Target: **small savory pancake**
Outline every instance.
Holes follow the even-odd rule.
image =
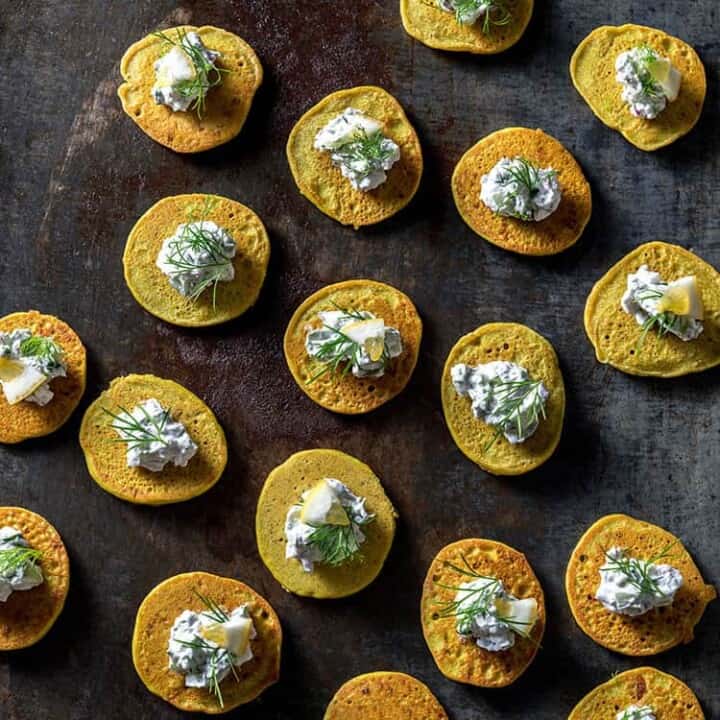
[[[585,532],[572,554],[566,572],[566,590],[571,610],[579,627],[597,643],[611,650],[630,656],[645,656],[657,654],[693,639],[694,627],[700,620],[708,603],[717,596],[714,587],[705,584],[699,570],[678,538],[660,527],[619,513],[601,518]],[[643,615],[632,617],[608,611],[595,597],[600,581],[599,569],[606,562],[606,552],[615,547],[620,547],[632,558],[648,560],[666,551],[667,555],[657,562],[668,563],[682,573],[684,581],[672,605],[651,610]]]
[[[19,507],[0,507],[0,527],[9,526],[20,530],[32,549],[41,551],[42,555],[38,563],[45,580],[39,585],[29,590],[13,592],[6,602],[0,602],[0,651],[20,649],[33,645],[46,635],[63,609],[68,592],[70,580],[70,567],[67,552],[58,532],[46,519],[35,513]]]
[[[138,610],[132,640],[132,655],[135,668],[141,680],[149,691],[183,711],[211,714],[225,713],[251,701],[279,679],[282,636],[280,621],[271,605],[249,586],[237,580],[202,572],[190,572],[171,577],[157,585],[144,599]],[[200,612],[206,609],[198,594],[208,598],[228,612],[246,603],[257,634],[250,642],[254,658],[236,669],[237,681],[231,672],[220,684],[224,707],[220,706],[218,700],[209,688],[185,688],[183,675],[168,668],[168,643],[172,626],[179,615],[185,610]]]
[[[452,189],[457,208],[463,219],[473,231],[492,244],[516,253],[535,256],[556,254],[574,245],[582,234],[590,218],[592,207],[591,189],[580,166],[572,155],[560,142],[538,129],[511,127],[494,132],[480,140],[463,155],[453,172]],[[542,221],[525,221],[495,213],[482,202],[480,195],[483,176],[489,173],[502,158],[512,159],[517,157],[525,158],[540,168],[550,167],[557,171],[562,197],[558,209]]]
[[[361,414],[376,409],[400,393],[408,383],[417,362],[422,335],[422,322],[412,301],[402,292],[386,284],[369,280],[350,280],[324,287],[305,300],[293,314],[284,337],[284,350],[289,369],[301,389],[313,400],[326,409],[343,414]],[[324,363],[307,355],[305,344],[307,333],[322,326],[317,316],[319,312],[338,310],[368,311],[383,319],[386,326],[396,328],[402,336],[403,353],[390,361],[383,376],[378,378],[357,378],[350,372],[326,373],[317,377]]]
[[[705,716],[697,698],[690,688],[677,678],[651,667],[640,667],[617,674],[609,681],[597,687],[582,699],[570,714],[568,720],[613,720],[619,712],[632,705],[640,706],[648,705],[653,708],[655,716],[660,720],[704,720]]]
[[[270,254],[270,244],[266,230],[261,220],[252,210],[237,202],[220,196],[197,194],[188,194],[164,198],[151,207],[136,223],[129,235],[123,257],[125,279],[131,292],[140,305],[152,314],[172,324],[189,327],[216,325],[238,317],[256,302],[265,278]],[[233,261],[236,276],[230,282],[218,282],[213,304],[213,287],[207,288],[196,301],[182,295],[170,285],[168,276],[157,267],[156,261],[164,240],[175,234],[179,224],[202,220],[214,222],[232,236],[236,245],[236,254]]]
[[[706,94],[706,77],[703,63],[690,45],[657,29],[631,24],[619,26],[602,26],[591,32],[579,45],[571,58],[570,71],[573,84],[594,113],[604,124],[618,131],[633,145],[644,151],[652,151],[670,144],[690,131],[699,120]],[[633,116],[622,97],[622,84],[616,81],[615,63],[618,55],[641,45],[649,46],[662,56],[667,57],[682,75],[679,97],[673,102],[668,102],[667,107],[653,120]]]
[[[423,633],[429,649],[441,673],[453,681],[484,687],[504,687],[514,682],[529,666],[537,653],[545,630],[546,616],[543,590],[529,563],[523,554],[503,543],[484,539],[464,539],[444,547],[433,560],[424,582],[421,603],[421,618]],[[513,647],[505,651],[491,652],[480,647],[470,638],[466,639],[457,634],[455,617],[443,617],[440,610],[455,599],[456,592],[450,589],[473,579],[451,567],[470,568],[479,574],[501,580],[506,591],[519,599],[534,598],[537,602],[538,618],[528,639],[516,635]]]
[[[368,466],[355,458],[340,451],[324,449],[314,449],[296,453],[269,474],[260,495],[256,513],[256,537],[261,558],[274,577],[285,589],[298,595],[323,599],[345,597],[358,592],[371,583],[379,574],[390,550],[394,538],[397,515],[378,478]],[[313,572],[305,572],[297,558],[285,558],[286,545],[285,524],[288,509],[300,501],[302,494],[325,478],[336,479],[345,484],[357,496],[366,498],[366,510],[376,518],[361,529],[367,540],[361,546],[360,557],[338,566],[316,563]]]
[[[210,409],[194,394],[177,383],[150,375],[130,375],[114,379],[108,388],[87,409],[80,428],[80,441],[90,475],[103,489],[121,499],[137,504],[160,505],[189,500],[207,491],[220,479],[227,462],[227,446],[224,432]],[[172,419],[183,424],[198,449],[185,468],[168,463],[162,471],[154,472],[141,467],[127,467],[127,446],[111,426],[113,419],[106,410],[116,414],[123,408],[130,412],[139,404],[151,398],[157,399],[164,408],[170,411]]]
[[[565,390],[562,376],[555,351],[545,338],[523,325],[514,323],[491,323],[482,326],[459,340],[451,350],[444,368],[441,385],[442,402],[446,423],[457,446],[468,458],[485,470],[496,475],[519,475],[537,468],[552,455],[560,440],[565,409]],[[470,398],[461,396],[456,392],[451,376],[452,367],[459,363],[475,366],[494,361],[513,362],[525,368],[533,380],[541,380],[549,392],[545,408],[546,417],[541,419],[536,432],[524,442],[512,445],[502,434],[494,440],[497,430],[473,415]]]
[[[720,273],[693,253],[679,246],[661,242],[651,242],[639,246],[613,266],[594,286],[587,300],[584,313],[584,325],[599,362],[609,364],[622,371],[634,375],[670,378],[702,371],[720,365]],[[705,310],[702,332],[698,338],[686,342],[669,333],[662,336],[652,330],[643,335],[643,329],[634,318],[621,308],[621,299],[626,290],[628,274],[636,272],[642,264],[647,264],[650,270],[658,272],[666,283],[687,275],[694,275]]]
[[[379,671],[357,676],[348,681],[337,691],[326,710],[323,720],[447,720],[447,715],[438,701],[426,685],[411,676],[397,672]]]
[[[287,145],[287,155],[291,171],[301,194],[327,215],[345,225],[351,225],[355,228],[380,222],[395,214],[409,203],[418,188],[423,169],[422,150],[416,133],[399,102],[381,87],[361,86],[335,92],[322,100],[303,115],[292,130]],[[401,157],[387,173],[387,180],[376,189],[366,192],[354,188],[348,179],[342,176],[341,170],[333,165],[330,152],[315,150],[314,145],[315,137],[330,121],[350,107],[357,109],[383,125],[382,132],[400,147]]]
[[[133,44],[125,53],[121,61],[120,70],[124,81],[118,90],[124,111],[153,140],[177,152],[192,153],[204,151],[223,144],[238,135],[247,117],[256,91],[262,83],[263,71],[259,59],[251,47],[239,37],[225,30],[210,26],[178,26],[160,31],[175,42],[182,33],[196,32],[208,49],[221,52],[222,56],[215,64],[226,71],[222,75],[222,83],[208,91],[204,112],[200,118],[194,109],[177,112],[165,105],[156,103],[152,96],[152,89],[156,81],[154,64],[168,49],[164,40],[152,34]]]
[[[407,33],[424,44],[435,49],[451,51],[461,51],[486,55],[499,53],[515,45],[524,33],[529,23],[533,12],[534,0],[507,0],[504,4],[511,15],[511,21],[504,25],[493,25],[489,34],[482,31],[482,18],[472,25],[463,25],[457,21],[454,13],[446,11],[439,7],[437,0],[400,0],[400,8],[403,25]]]
[[[62,348],[64,355],[63,361],[66,365],[66,377],[59,377],[52,380],[49,384],[54,396],[45,407],[25,400],[11,406],[7,401],[4,394],[0,389],[0,443],[12,444],[28,439],[44,436],[57,430],[67,421],[78,405],[85,390],[86,382],[86,351],[79,337],[68,325],[54,316],[44,315],[36,311],[14,313],[0,318],[0,332],[10,332],[21,329],[28,329],[34,334],[51,338]]]

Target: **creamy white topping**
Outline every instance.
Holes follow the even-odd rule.
[[[354,188],[363,191],[371,191],[387,181],[387,173],[400,158],[400,147],[393,141],[382,134],[382,125],[355,108],[349,107],[345,111],[328,122],[316,135],[314,143],[315,150],[331,152],[331,161],[351,183]]]
[[[185,676],[184,681],[186,687],[206,688],[212,689],[216,683],[220,683],[235,668],[239,667],[253,658],[253,652],[249,641],[258,636],[246,605],[242,605],[231,611],[226,622],[219,622],[208,613],[185,610],[176,619],[171,629],[167,652],[169,659],[169,669]],[[220,643],[215,640],[222,639]]]
[[[319,358],[325,361],[328,343],[332,344],[332,358],[340,357],[345,361],[352,363],[351,371],[354,376],[360,378],[383,377],[388,361],[399,356],[404,350],[399,330],[385,325],[383,321],[370,312],[360,311],[350,313],[339,310],[317,313],[323,327],[307,332],[305,344],[308,355]],[[378,352],[381,348],[383,355],[378,358]]]
[[[660,274],[650,270],[647,265],[642,265],[636,273],[629,274],[627,278],[627,288],[621,300],[621,307],[628,314],[633,316],[639,325],[644,326],[650,317],[655,317],[659,315],[658,304],[668,287],[668,283],[664,282]],[[678,315],[673,313],[668,316],[668,321],[662,325],[663,329],[684,341],[695,340],[703,332],[703,322],[690,316]]]
[[[229,232],[212,221],[205,220],[178,225],[174,234],[163,241],[156,262],[157,267],[168,276],[170,285],[184,296],[195,296],[217,282],[228,282],[234,278],[235,272],[232,260],[236,254],[236,244]]]
[[[495,361],[473,367],[465,364],[456,364],[451,369],[451,378],[456,392],[471,399],[472,411],[475,417],[498,429],[511,444],[522,443],[535,433],[543,415],[546,401],[549,396],[549,392],[541,381],[535,381],[531,379],[527,370],[516,363],[504,361]]]
[[[327,511],[320,517],[315,519],[312,525],[305,523],[301,518],[304,503],[300,502],[291,506],[288,511],[285,524],[286,548],[286,559],[295,558],[300,562],[305,572],[313,572],[315,563],[322,563],[324,559],[315,544],[311,542],[311,537],[315,529],[326,522],[332,506],[327,506]],[[358,546],[363,544],[366,538],[360,527],[374,519],[374,515],[368,512],[365,507],[366,499],[356,495],[343,483],[336,479],[326,478],[325,482],[338,504],[344,509],[350,522],[350,526]],[[302,501],[307,500],[311,491],[307,490],[302,495]]]
[[[628,557],[620,547],[613,547],[606,554],[606,561],[599,571],[601,581],[595,596],[607,610],[614,613],[631,616],[641,615],[654,608],[672,605],[676,593],[683,584],[683,575],[669,564],[656,564],[643,560]]]
[[[631,705],[616,714],[616,720],[656,720],[653,708],[650,706],[641,706]]]
[[[512,159],[503,157],[490,172],[482,177],[480,198],[487,207],[498,214],[527,221],[541,221],[553,213],[559,206],[562,195],[557,176],[557,172],[551,168],[540,169],[524,158],[517,157]]]
[[[122,412],[113,418],[111,425],[117,433],[127,444],[127,467],[142,467],[154,472],[162,471],[168,463],[184,468],[199,449],[188,433],[184,425],[171,417],[170,412],[163,407],[158,400],[153,398],[141,403],[128,413]]]
[[[13,592],[29,590],[41,584],[44,578],[36,559],[18,557],[18,550],[30,548],[21,531],[11,526],[5,526],[0,529],[0,602],[5,602]]]

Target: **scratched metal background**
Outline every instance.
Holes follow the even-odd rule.
[[[46,439],[0,450],[0,504],[18,504],[40,512],[56,524],[70,551],[73,579],[66,609],[49,635],[33,649],[0,657],[0,717],[4,720],[172,719],[182,715],[144,690],[131,665],[130,640],[136,608],[150,587],[176,572],[201,569],[242,578],[270,599],[282,619],[285,635],[281,681],[236,717],[318,719],[338,685],[355,674],[384,668],[410,672],[429,684],[454,720],[562,719],[585,693],[614,673],[641,664],[598,647],[574,626],[563,592],[564,563],[581,532],[601,514],[623,510],[659,523],[682,536],[709,580],[720,583],[720,520],[717,485],[720,462],[720,371],[668,382],[634,379],[597,364],[582,329],[582,306],[593,281],[617,259],[642,241],[661,238],[690,247],[720,266],[720,133],[718,11],[717,0],[595,3],[588,0],[541,0],[524,40],[496,59],[438,53],[414,42],[402,31],[396,0],[102,1],[2,0],[0,55],[1,153],[0,314],[32,308],[59,315],[76,328],[88,347],[89,383],[81,409],[61,431]],[[272,579],[257,555],[252,515],[265,474],[291,453],[309,447],[336,447],[359,457],[376,469],[402,516],[394,548],[379,581],[353,599],[320,603],[289,596]],[[254,207],[269,227],[274,255],[260,302],[246,317],[215,330],[189,331],[168,326],[140,310],[123,284],[121,256],[127,233],[139,215],[162,196],[191,191],[217,192]],[[459,335],[494,319],[522,321],[546,335],[558,350],[568,390],[568,411],[562,443],[553,459],[528,477],[503,480],[489,477],[460,456],[442,421],[438,385],[444,358]],[[197,392],[214,408],[228,435],[231,456],[225,478],[210,492],[192,502],[158,509],[135,507],[110,497],[89,479],[77,441],[81,410],[113,377],[132,371],[165,374]],[[526,552],[547,591],[549,622],[543,648],[527,674],[508,690],[485,691],[447,682],[437,671],[421,636],[418,613],[421,582],[431,558],[445,543],[467,536],[495,537]],[[326,284],[361,275],[395,284],[414,299],[426,323],[419,365],[406,393],[366,418],[345,419],[316,408],[292,382],[281,353],[281,335],[292,311],[307,294]],[[400,99],[419,131],[427,164],[420,192],[409,208],[381,226],[358,233],[335,224],[298,195],[287,168],[283,145],[299,114],[332,90],[365,83],[381,84]],[[180,23],[217,24],[245,37],[259,53],[267,75],[245,129],[235,142],[197,157],[181,157],[153,143],[120,111],[118,61],[127,46],[155,28]],[[457,216],[448,186],[452,168],[464,150],[486,133],[510,125],[539,126],[563,141],[581,162],[593,186],[594,216],[578,246],[553,259],[531,259],[511,255],[476,238]],[[687,138],[656,154],[642,154],[597,121],[571,86],[566,66],[574,46],[596,25],[642,22],[680,35],[696,47],[708,69],[709,97],[700,124]],[[697,691],[708,717],[720,717],[720,601],[710,607],[692,644],[648,661],[683,678]]]

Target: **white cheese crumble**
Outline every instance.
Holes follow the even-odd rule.
[[[458,395],[470,397],[472,411],[475,417],[498,429],[510,443],[515,444],[523,442],[535,433],[542,417],[549,392],[541,381],[535,381],[531,379],[527,370],[516,363],[504,361],[494,361],[489,363],[472,366],[460,363],[451,367],[451,379]]]
[[[207,288],[218,282],[229,282],[236,276],[232,260],[236,254],[236,244],[231,234],[208,219],[202,221],[180,224],[173,235],[164,239],[155,264],[169,279],[170,285],[184,296],[195,297]]]
[[[111,425],[123,441],[127,443],[127,467],[142,467],[154,472],[162,471],[168,463],[184,468],[196,453],[198,448],[187,432],[185,426],[171,417],[170,411],[165,409],[157,399],[152,398],[141,403],[129,412],[123,411],[113,418]]]
[[[636,117],[651,120],[656,118],[666,107],[668,102],[672,102],[677,99],[681,80],[681,75],[668,59],[662,57],[649,46],[638,46],[617,56],[615,65],[617,82],[622,85],[622,100],[628,104],[631,114]]]
[[[540,169],[524,158],[516,157],[512,159],[504,157],[481,180],[481,189],[480,198],[487,207],[498,214],[527,221],[540,221],[551,215],[559,206],[562,196],[556,170],[549,168]]]
[[[285,523],[286,549],[286,559],[297,558],[305,572],[313,572],[315,563],[323,563],[324,557],[312,541],[312,535],[315,529],[327,522],[333,504],[339,505],[347,515],[357,546],[361,545],[367,540],[360,527],[374,520],[374,516],[365,509],[365,499],[356,495],[343,483],[336,479],[326,478],[325,482],[333,500],[321,517],[315,518],[313,524],[308,524],[302,520],[303,502],[307,500],[311,491],[306,491],[302,494],[301,502],[293,505],[288,510]]]
[[[167,652],[169,660],[169,669],[184,675],[185,687],[206,688],[212,689],[230,674],[234,668],[238,668],[253,658],[253,652],[249,641],[258,636],[246,605],[242,605],[232,611],[225,622],[219,622],[208,613],[185,610],[176,619],[171,629]]]
[[[624,710],[617,713],[616,720],[656,720],[656,717],[654,713],[654,709],[650,706],[641,706],[631,705]]]
[[[29,545],[20,530],[10,526],[0,527],[0,602],[6,602],[13,592],[29,590],[41,584],[44,580],[42,572],[36,560],[30,559],[23,561],[18,561],[17,554],[18,549],[29,549]]]
[[[307,354],[325,361],[338,359],[352,363],[351,371],[354,376],[360,378],[375,378],[383,376],[388,362],[402,354],[403,346],[400,332],[395,328],[386,326],[382,319],[367,311],[354,311],[350,313],[342,310],[318,312],[318,317],[323,326],[309,331],[306,336],[305,346]]]
[[[621,300],[621,308],[628,314],[634,317],[639,325],[644,326],[651,317],[656,318],[660,315],[658,305],[670,285],[664,281],[659,273],[649,270],[648,265],[641,265],[637,272],[629,274],[627,278],[627,288]],[[703,331],[703,322],[689,315],[678,315],[674,313],[669,313],[661,327],[662,330],[669,332],[684,341],[690,341],[696,339]]]
[[[350,107],[328,122],[317,134],[314,141],[315,150],[331,152],[331,161],[351,183],[354,188],[365,192],[375,189],[387,180],[387,173],[400,158],[400,148],[395,142],[382,134],[382,125],[355,108]]]
[[[480,17],[491,11],[493,4],[493,0],[476,0],[473,2],[467,2],[467,0],[437,0],[437,3],[440,8],[455,15],[458,22],[464,25],[470,25],[475,24]]]
[[[669,564],[656,564],[646,561],[628,557],[620,547],[613,547],[606,554],[606,561],[599,570],[601,581],[595,596],[607,610],[614,613],[631,616],[641,615],[654,608],[672,605],[676,593],[683,584],[683,575]]]

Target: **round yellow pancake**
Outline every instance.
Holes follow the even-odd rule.
[[[252,210],[237,202],[220,196],[196,194],[165,197],[154,205],[137,221],[128,238],[123,258],[125,279],[131,292],[140,305],[156,317],[176,325],[191,327],[215,325],[236,318],[247,310],[256,302],[265,278],[270,254],[270,244],[266,230],[261,220]],[[236,276],[231,281],[218,283],[213,304],[213,289],[209,288],[194,302],[171,286],[168,277],[155,264],[164,240],[176,232],[179,224],[202,219],[213,222],[230,233],[236,244],[236,255],[233,261]]]
[[[133,663],[140,678],[149,691],[183,711],[216,714],[228,712],[255,699],[279,678],[282,635],[280,622],[271,605],[249,586],[237,580],[202,572],[190,572],[171,577],[158,585],[146,596],[138,610],[132,640]],[[195,593],[208,598],[226,610],[231,611],[240,605],[247,604],[257,635],[250,643],[254,658],[236,669],[238,680],[230,673],[220,684],[224,707],[208,688],[185,688],[183,675],[169,669],[167,651],[171,628],[176,618],[185,610],[203,612],[207,608]]]
[[[708,603],[716,597],[715,588],[705,584],[699,570],[678,538],[660,527],[620,514],[604,516],[591,526],[582,537],[572,554],[566,572],[566,590],[571,610],[580,628],[596,642],[609,649],[626,655],[637,656],[653,655],[692,640],[694,627],[700,620]],[[643,615],[632,617],[610,612],[594,597],[600,582],[599,568],[606,562],[605,553],[614,547],[621,547],[630,557],[648,560],[667,550],[668,556],[657,562],[669,563],[683,574],[684,582],[671,606],[654,609]]]
[[[78,405],[85,390],[86,382],[86,351],[79,337],[67,324],[53,316],[40,314],[36,311],[14,313],[0,318],[0,332],[9,332],[20,329],[27,329],[35,334],[52,338],[63,350],[67,376],[54,379],[49,383],[54,396],[48,404],[42,407],[34,403],[23,401],[12,406],[8,404],[4,394],[0,390],[0,443],[17,443],[27,439],[44,436],[57,430],[67,421]]]
[[[573,710],[567,720],[613,720],[619,712],[632,705],[642,706],[649,705],[654,709],[654,715],[660,720],[704,720],[704,715],[697,698],[690,688],[675,677],[651,667],[641,667],[617,674],[612,679],[596,688],[583,698]]]
[[[452,190],[457,208],[463,219],[473,231],[489,242],[509,251],[527,255],[550,255],[558,253],[574,245],[582,234],[590,218],[592,207],[591,190],[581,168],[573,156],[560,142],[538,129],[511,127],[494,132],[480,140],[464,154],[456,166],[452,178]],[[550,167],[557,171],[562,198],[556,211],[541,222],[525,221],[495,213],[483,203],[480,197],[482,179],[502,158],[522,157],[541,168]]]
[[[380,222],[395,214],[409,203],[418,188],[423,169],[422,150],[416,133],[399,102],[381,87],[362,86],[336,92],[326,97],[303,115],[292,130],[287,145],[287,155],[291,171],[301,194],[327,215],[345,225],[351,225],[355,228]],[[376,189],[366,192],[355,189],[332,163],[329,152],[314,149],[315,136],[330,121],[349,107],[356,108],[383,125],[383,133],[400,147],[401,158],[388,172],[387,180]]]
[[[326,409],[343,414],[360,414],[376,409],[399,394],[407,385],[417,362],[422,335],[422,322],[412,301],[402,292],[386,284],[369,280],[350,280],[324,287],[305,300],[293,314],[284,336],[284,350],[289,369],[301,389],[313,400]],[[385,321],[385,325],[400,330],[404,350],[400,356],[390,361],[383,376],[378,378],[356,378],[349,372],[326,373],[316,378],[323,367],[322,362],[309,356],[304,348],[308,330],[320,328],[321,324],[317,316],[320,311],[333,311],[339,308],[346,310],[369,311]]]
[[[720,273],[694,254],[678,246],[662,242],[651,242],[639,246],[613,266],[594,286],[587,300],[584,313],[585,330],[595,350],[597,359],[629,374],[670,378],[705,370],[720,364]],[[636,272],[642,264],[659,273],[666,283],[687,275],[695,275],[699,292],[705,308],[704,329],[697,339],[686,342],[669,333],[661,337],[656,331],[650,331],[643,337],[642,328],[631,315],[624,312],[621,306],[621,299],[626,289],[628,274]]]
[[[90,475],[103,489],[121,499],[138,504],[158,505],[186,501],[206,492],[220,479],[227,462],[227,446],[224,433],[211,410],[194,394],[177,383],[150,375],[132,375],[114,379],[108,388],[87,409],[80,428],[80,441]],[[139,467],[128,467],[126,461],[127,443],[118,442],[119,436],[111,426],[112,419],[104,410],[118,414],[120,407],[132,412],[135,406],[151,398],[157,399],[164,408],[170,410],[172,419],[182,423],[199,449],[185,468],[168,463],[162,471],[155,472]]]
[[[529,563],[523,554],[503,543],[484,539],[464,539],[446,546],[437,555],[431,564],[424,582],[421,603],[421,618],[423,633],[429,649],[441,673],[453,681],[484,687],[504,687],[514,682],[532,662],[539,648],[545,630],[546,616],[543,590]],[[499,579],[503,582],[506,591],[519,599],[533,598],[537,601],[538,619],[527,639],[516,635],[514,646],[507,651],[491,652],[479,647],[474,641],[462,638],[457,632],[455,617],[441,617],[441,609],[455,599],[456,592],[440,585],[455,587],[472,580],[449,565],[461,568],[471,567],[478,574]]]
[[[31,590],[13,592],[6,602],[0,602],[0,651],[21,649],[33,645],[46,635],[63,609],[68,592],[70,580],[70,567],[67,552],[58,532],[46,519],[26,509],[17,507],[0,507],[0,527],[9,526],[21,531],[31,548],[42,552],[39,564],[45,581]]]
[[[175,112],[166,106],[155,102],[151,93],[155,80],[154,64],[168,50],[163,39],[151,34],[131,46],[125,53],[119,66],[124,82],[119,86],[118,92],[124,111],[153,140],[177,152],[192,153],[204,151],[223,144],[238,135],[247,117],[256,91],[262,83],[263,71],[259,59],[251,47],[239,37],[225,30],[210,26],[180,26],[161,30],[172,40],[177,40],[179,33],[196,32],[207,47],[222,53],[215,66],[228,70],[222,76],[222,83],[208,91],[205,110],[201,118],[192,110]]]
[[[298,595],[324,599],[345,597],[358,592],[371,583],[379,574],[390,550],[394,538],[397,515],[378,478],[368,466],[351,456],[336,450],[314,449],[296,453],[270,473],[261,492],[256,513],[256,537],[261,558],[277,581],[287,590]],[[366,499],[366,509],[377,517],[372,522],[362,528],[367,540],[362,544],[360,557],[338,566],[316,563],[313,572],[305,572],[297,558],[286,559],[285,519],[289,508],[300,500],[303,493],[325,478],[336,479],[345,484],[355,494]]]
[[[594,113],[604,124],[618,131],[632,144],[642,150],[652,151],[670,144],[690,131],[699,120],[706,94],[706,79],[704,66],[694,49],[683,41],[656,29],[638,25],[627,24],[620,26],[605,26],[595,29],[579,45],[571,58],[570,71],[573,84]],[[632,115],[627,104],[622,99],[622,84],[616,81],[615,63],[617,56],[640,45],[648,45],[661,55],[668,58],[682,75],[679,97],[653,120],[638,118]]]
[[[530,21],[533,12],[534,0],[506,0],[505,5],[513,17],[507,25],[492,26],[490,34],[482,31],[482,18],[472,25],[463,25],[457,22],[454,13],[446,12],[438,6],[437,0],[400,0],[400,8],[403,25],[407,33],[429,47],[441,50],[467,52],[486,55],[500,53],[517,43],[524,33]]]
[[[323,720],[447,720],[447,715],[438,701],[426,685],[411,676],[396,672],[380,671],[357,676],[348,681],[337,691],[326,710]]]
[[[514,323],[490,323],[482,326],[461,338],[451,350],[444,367],[441,385],[442,402],[446,423],[457,446],[468,458],[485,470],[496,475],[519,475],[537,468],[551,456],[558,445],[562,431],[565,408],[565,388],[555,351],[547,340],[526,326]],[[545,407],[546,418],[542,418],[536,432],[524,442],[513,445],[501,435],[488,447],[498,431],[473,415],[470,398],[459,396],[452,383],[451,370],[455,364],[462,363],[474,366],[493,361],[510,361],[526,368],[532,380],[541,380],[550,393]]]

